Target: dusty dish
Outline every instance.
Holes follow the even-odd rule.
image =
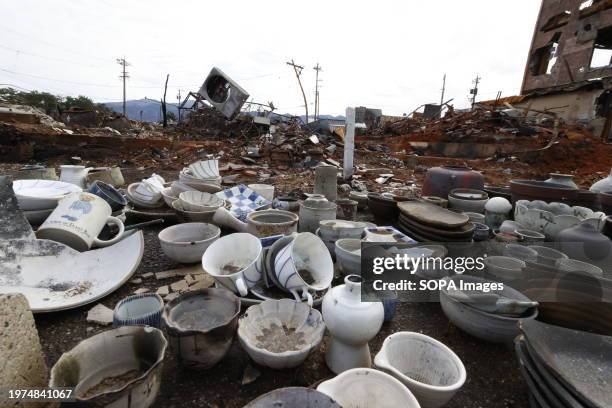
[[[167,257],[176,262],[183,263],[192,263],[199,262],[207,248],[219,237],[221,232],[220,228],[214,225],[205,223],[183,223],[166,228],[159,233],[158,236],[162,250]]]
[[[73,184],[59,181],[49,180],[41,180],[32,179],[28,180],[17,180],[13,182],[13,189],[18,201],[21,211],[30,211],[52,209],[56,207],[59,200],[60,199],[74,192],[82,192],[81,188]]]
[[[320,344],[325,331],[325,325],[319,312],[304,303],[286,299],[280,300],[268,300],[249,308],[241,318],[239,322],[238,334],[241,345],[255,362],[261,365],[276,369],[290,368],[300,365],[307,357],[310,352]]]
[[[184,210],[189,211],[198,212],[213,211],[225,204],[225,201],[213,194],[199,191],[187,191],[179,193],[179,199]]]

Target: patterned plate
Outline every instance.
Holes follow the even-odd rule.
[[[217,196],[227,201],[230,205],[230,212],[239,219],[244,222],[246,222],[246,217],[250,212],[268,207],[272,204],[266,199],[246,186],[244,185],[238,185],[236,186],[216,193]]]

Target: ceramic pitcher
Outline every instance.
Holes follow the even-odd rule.
[[[92,245],[107,246],[119,241],[122,237],[124,230],[124,224],[118,218],[111,216],[112,209],[105,200],[91,193],[82,192],[70,194],[59,201],[57,206],[37,231],[37,238],[42,239],[47,239],[63,243],[79,251],[88,250]],[[115,237],[109,240],[100,240],[98,236],[107,222],[113,223],[119,227],[119,231]]]
[[[60,181],[70,183],[78,186],[82,188],[86,188],[86,179],[89,172],[92,168],[87,168],[81,165],[63,165],[59,167],[61,168],[60,177]]]

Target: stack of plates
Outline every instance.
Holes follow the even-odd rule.
[[[41,225],[56,207],[59,200],[72,193],[79,192],[83,190],[76,185],[59,181],[49,180],[27,179],[29,180],[17,180],[13,182],[13,189],[20,208],[27,219],[33,225]]]
[[[521,372],[530,389],[532,407],[612,407],[612,359],[612,337],[568,329],[531,320],[521,322],[520,327],[522,334],[515,339],[515,349],[520,362]]]
[[[475,227],[467,215],[454,212],[438,206],[429,203],[418,201],[407,201],[398,203],[400,213],[399,220],[399,228],[410,237],[422,242],[428,241],[437,242],[471,242]]]

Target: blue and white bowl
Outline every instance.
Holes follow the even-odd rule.
[[[200,179],[214,178],[220,176],[219,169],[219,159],[212,159],[210,160],[205,160],[199,161],[189,165],[189,169],[194,176]]]
[[[226,201],[230,204],[230,212],[241,221],[246,222],[246,216],[251,212],[261,209],[268,208],[271,204],[271,202],[244,185],[238,185],[231,188],[216,193],[216,196]]]
[[[152,293],[146,293],[128,296],[116,304],[113,314],[113,324],[115,327],[124,326],[150,326],[158,328],[161,326],[161,317],[164,307],[164,303],[162,299],[159,295]]]

